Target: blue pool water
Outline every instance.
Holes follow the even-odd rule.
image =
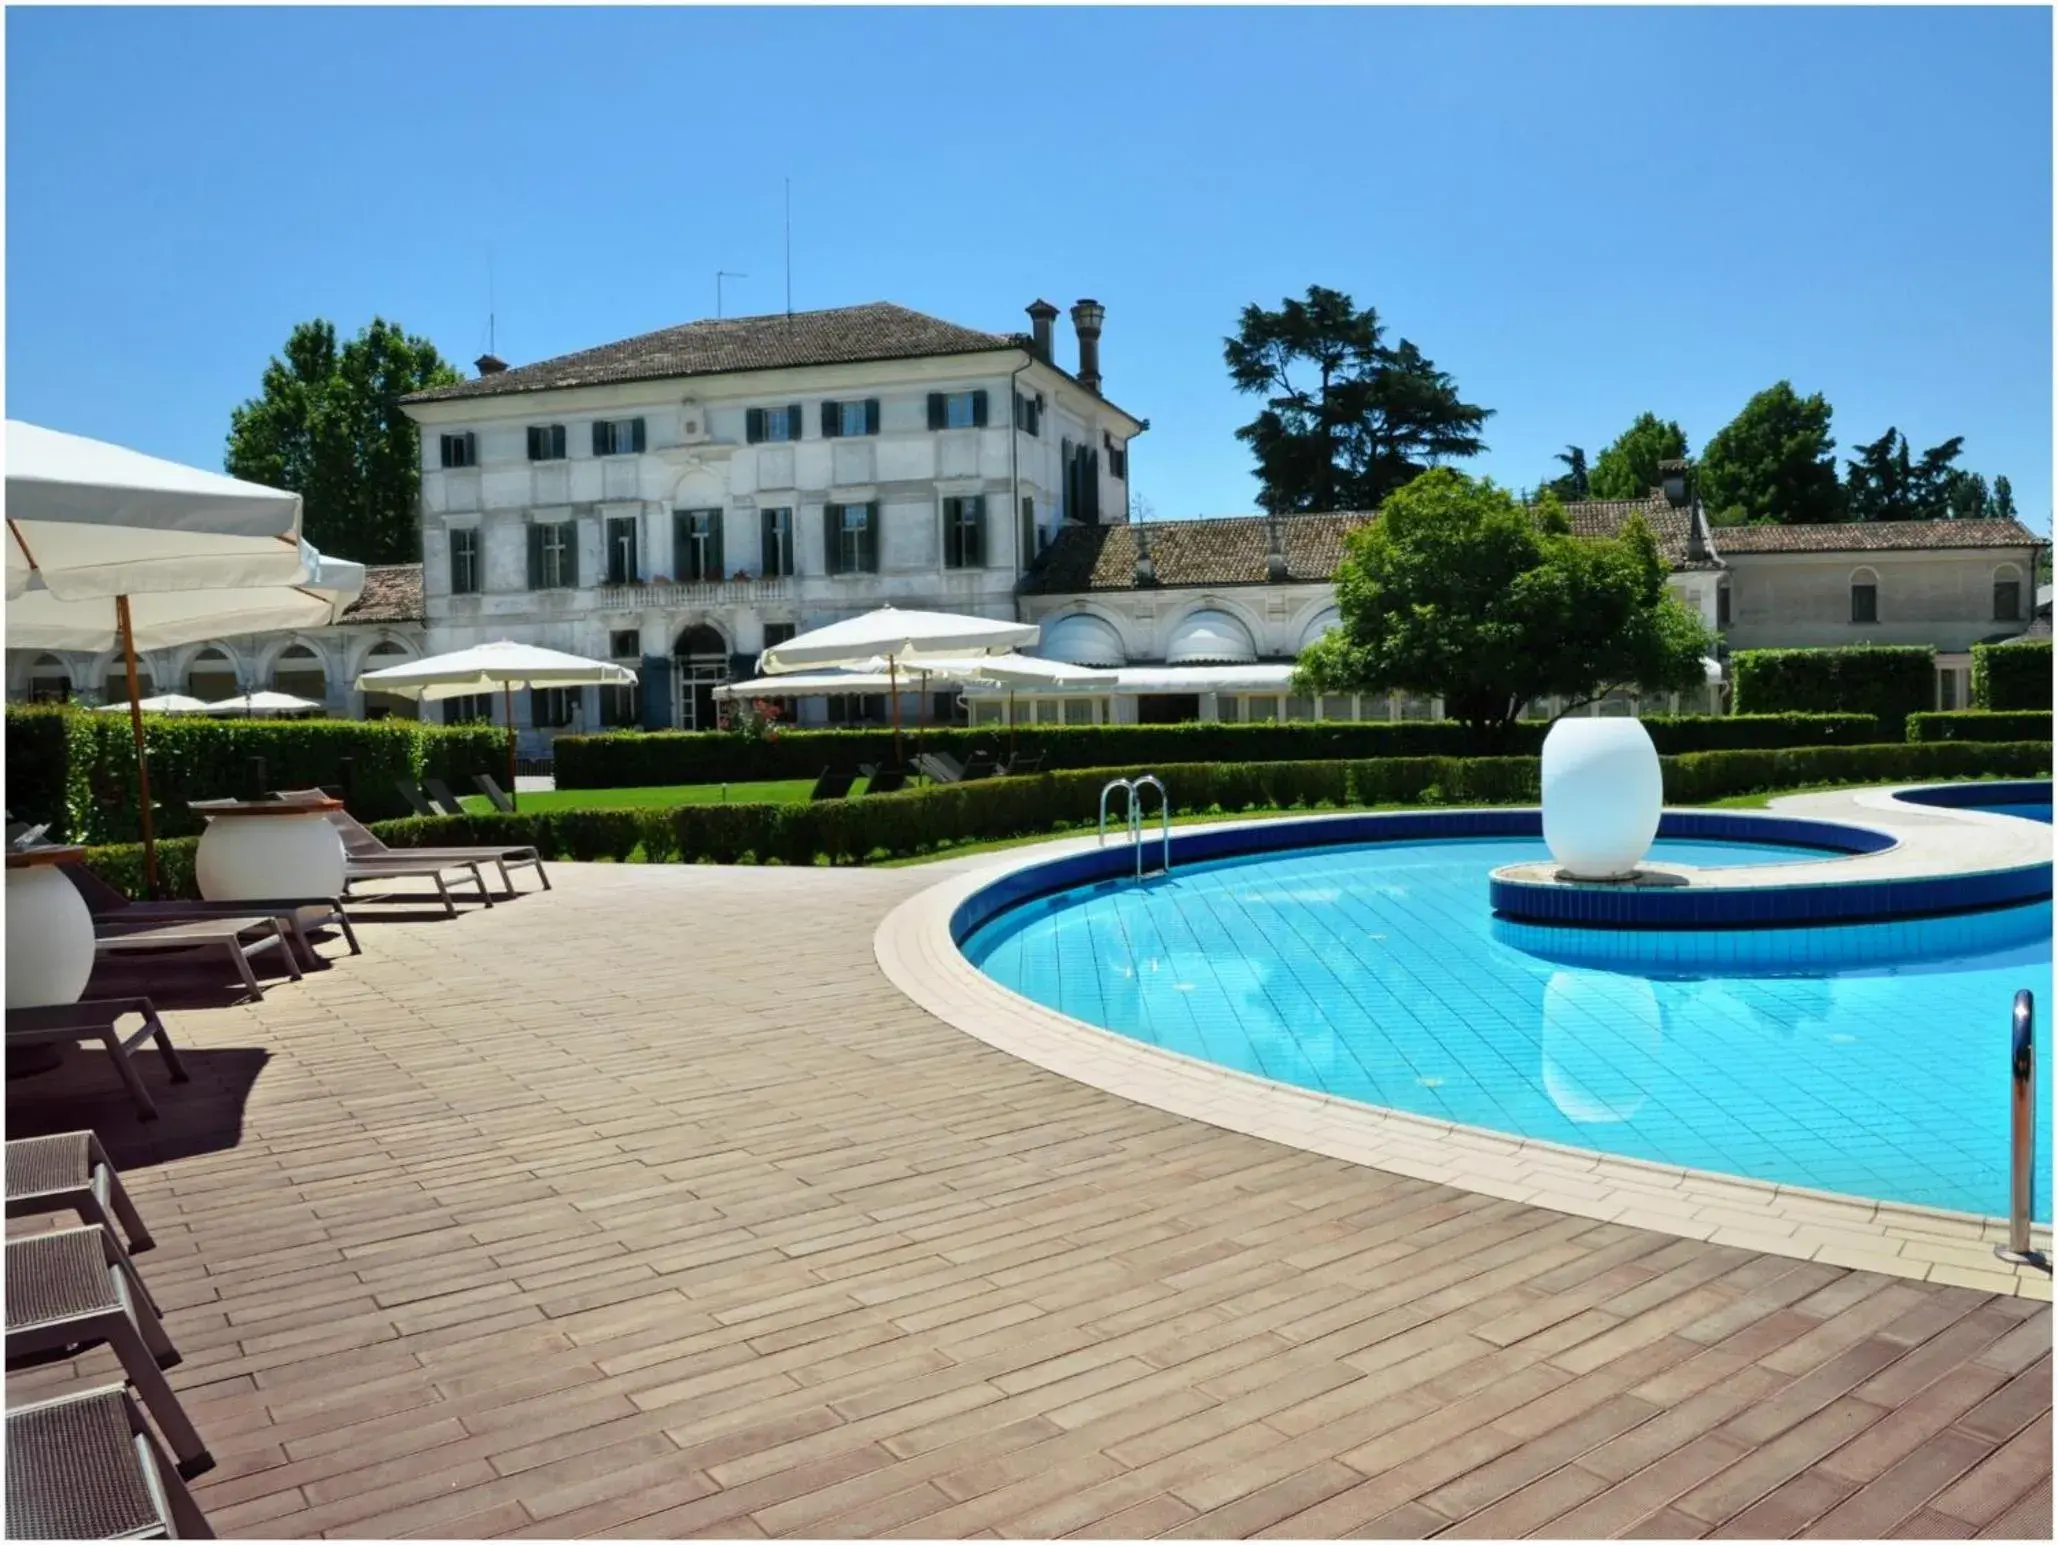
[[[2053,822],[2052,805],[2048,803],[1996,803],[1965,807],[1990,813],[2014,816],[2049,824]]]
[[[1375,1105],[1631,1157],[1888,1200],[1992,1214],[2007,1212],[2007,1039],[2012,994],[2026,986],[2038,995],[2039,1131],[2049,1131],[2050,903],[1965,917],[1862,926],[1901,930],[1896,949],[1856,952],[1892,963],[1837,968],[1836,941],[1861,929],[1800,930],[1828,964],[1786,974],[1762,963],[1719,974],[1668,974],[1657,934],[1625,934],[1617,968],[1555,965],[1496,937],[1486,898],[1492,868],[1548,856],[1538,839],[1481,837],[1302,849],[1193,865],[1143,883],[1107,882],[1032,900],[989,919],[963,942],[967,957],[998,982],[1048,1007],[1112,1031],[1232,1068]],[[1813,850],[1663,841],[1651,858],[1705,866],[1824,856]],[[2050,1218],[2049,1143],[2038,1154],[2036,1217]]]

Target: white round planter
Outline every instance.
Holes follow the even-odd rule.
[[[1661,767],[1654,745],[1639,720],[1624,718],[1561,718],[1549,729],[1541,753],[1542,828],[1545,841],[1565,875],[1578,879],[1621,879],[1630,875],[1649,850],[1658,830],[1663,796]]]
[[[95,935],[90,912],[78,890],[56,866],[9,868],[6,877],[6,1007],[10,1009],[75,1003],[83,995],[95,961]]]
[[[202,836],[195,855],[195,876],[202,895],[210,901],[262,900],[340,896],[344,883],[345,857],[339,834],[319,813],[307,814],[246,816],[216,815]]]

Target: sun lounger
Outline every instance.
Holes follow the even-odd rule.
[[[141,924],[242,916],[273,916],[286,930],[292,947],[307,966],[317,964],[319,959],[306,930],[334,925],[339,928],[353,955],[363,953],[341,898],[288,898],[260,901],[211,902],[203,900],[133,901],[109,885],[81,863],[70,863],[59,866],[84,898],[97,923]]]
[[[6,1417],[6,1535],[13,1539],[212,1539],[214,1533],[125,1386],[111,1385],[9,1410]]]
[[[1013,776],[1040,772],[1044,759],[1044,753],[1039,751],[1034,753],[1021,753],[1010,759],[1004,770],[1006,775]]]
[[[293,980],[301,979],[303,972],[284,928],[274,916],[226,915],[172,922],[156,922],[134,925],[96,922],[96,955],[103,956],[172,950],[220,950],[230,958],[251,997],[262,1000],[263,990],[250,966],[252,956],[277,947]]]
[[[917,756],[916,765],[934,781],[940,783],[956,783],[963,780],[965,773],[964,766],[946,753],[924,753]]]
[[[516,894],[509,873],[510,868],[532,867],[546,891],[552,887],[536,847],[528,845],[494,845],[390,847],[344,809],[327,810],[324,815],[339,832],[353,874],[359,866],[407,865],[420,874],[426,864],[445,869],[461,867],[470,868],[476,880],[480,863],[493,863],[498,868],[505,893]],[[276,797],[286,801],[313,799],[315,791],[279,791]],[[481,894],[492,904],[481,879]]]
[[[440,779],[424,778],[423,787],[431,802],[440,813],[453,816],[463,816],[467,813],[461,802]]]
[[[151,1000],[145,997],[85,1000],[67,1005],[8,1009],[5,1014],[7,1048],[61,1044],[100,1043],[106,1050],[143,1120],[156,1119],[157,1109],[129,1056],[135,1047],[146,1038],[153,1039],[174,1084],[191,1080]],[[142,1016],[142,1028],[125,1038],[117,1026],[131,1013]]]
[[[850,795],[859,775],[856,771],[836,771],[825,767],[809,794],[809,802],[842,799]]]
[[[128,1383],[135,1389],[177,1457],[179,1474],[187,1478],[213,1468],[214,1461],[162,1372],[182,1361],[135,1273],[104,1227],[92,1225],[27,1235],[7,1240],[4,1254],[7,1280],[5,1342],[6,1364],[10,1371],[73,1356],[96,1345],[109,1344],[119,1359]]]
[[[74,1212],[82,1223],[102,1225],[125,1262],[129,1254],[150,1249],[154,1242],[94,1132],[83,1130],[6,1142],[5,1149],[6,1216],[10,1218]]]
[[[983,750],[971,753],[965,760],[961,781],[976,781],[995,776],[999,769],[995,758],[992,753]]]
[[[516,807],[507,793],[501,789],[489,774],[474,774],[473,780],[476,787],[486,796],[497,812],[508,814],[516,813]]]
[[[880,768],[870,775],[867,786],[867,795],[903,791],[907,786],[910,774],[907,768]]]
[[[422,791],[404,780],[396,779],[393,784],[415,815],[422,817],[434,817],[438,812],[424,797]]]

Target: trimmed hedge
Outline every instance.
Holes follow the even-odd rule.
[[[1016,748],[1025,754],[1042,753],[1046,770],[1107,767],[1129,762],[1266,762],[1464,755],[1472,748],[1468,730],[1457,721],[1325,722],[1300,723],[1056,726],[1021,727],[1015,733]],[[849,768],[893,759],[891,731],[789,730],[758,742],[714,732],[615,733],[593,736],[560,736],[554,744],[554,773],[558,789],[633,787],[814,778],[826,767]],[[1651,717],[1643,720],[1661,754],[1818,744],[1857,744],[1879,740],[1879,722],[1867,714]],[[931,729],[922,736],[923,747],[962,759],[975,749],[1004,752],[1009,742],[1005,729]],[[1540,722],[1517,725],[1512,750],[1535,755],[1548,726]]]
[[[2038,639],[1995,644],[1978,644],[1973,647],[1972,685],[1973,701],[1979,708],[1994,711],[2017,711],[2040,710],[2049,715],[2053,705],[2053,660],[2051,639]]]
[[[533,843],[546,859],[670,862],[860,864],[964,843],[1092,828],[1104,782],[1140,767],[1071,770],[821,803],[693,805],[662,809],[569,811],[403,819],[378,823],[374,830],[395,846]],[[1533,803],[1539,798],[1536,758],[1429,758],[1315,762],[1156,764],[1180,811],[1339,808],[1381,804],[1466,805]],[[1664,759],[1667,802],[1692,805],[1734,795],[1821,784],[2047,775],[2051,764],[2050,742],[1876,745],[1694,753]],[[139,846],[94,849],[87,861],[105,879],[133,895],[142,892]],[[192,842],[160,844],[169,894],[191,894]]]
[[[1842,648],[1745,650],[1730,657],[1735,680],[1734,705],[1739,714],[1825,713],[1842,712],[1875,715],[1886,740],[1904,737],[1906,716],[1930,709],[1935,697],[1934,650],[1931,646],[1865,646]]]
[[[1911,714],[1907,721],[1907,739],[1911,742],[1975,742],[2048,740],[2052,734],[2053,716],[2049,708],[2042,711],[1994,712],[1975,710]]]
[[[246,794],[252,757],[263,757],[269,787],[345,786],[350,810],[364,820],[403,815],[408,807],[394,785],[432,775],[462,784],[476,771],[500,771],[505,765],[505,732],[489,726],[434,726],[406,720],[276,720],[146,715],[144,721],[159,836],[196,833],[203,823],[186,808],[186,801]],[[10,706],[6,714],[7,806],[16,818],[52,823],[53,835],[97,845],[135,840],[140,834],[132,728],[127,715],[76,709]]]

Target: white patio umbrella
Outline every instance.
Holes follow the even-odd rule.
[[[924,662],[949,662],[1004,653],[1036,641],[1040,630],[1034,625],[965,615],[895,608],[888,606],[799,635],[762,652],[758,664],[765,675],[787,674],[812,668],[843,666],[864,669],[883,658],[889,677],[896,759],[902,756],[898,685],[900,671],[920,668]]]
[[[90,620],[69,635],[99,638],[78,648],[106,648],[105,626],[123,646],[138,767],[139,812],[147,885],[156,892],[154,821],[136,670],[132,598],[169,592],[212,592],[253,585],[297,587],[312,578],[300,536],[300,496],[163,460],[115,445],[11,420],[7,422],[6,547],[7,643],[30,645],[30,627],[45,608],[60,603],[86,604]],[[218,605],[205,632],[184,635],[180,641],[226,632]],[[49,602],[33,600],[39,589]]]
[[[634,685],[636,672],[624,666],[506,640],[500,640],[359,675],[356,682],[357,690],[384,692],[421,701],[436,701],[488,692],[498,688],[505,694],[508,741],[509,799],[516,800],[516,731],[512,706],[513,688],[560,687],[595,685]]]
[[[242,715],[248,717],[323,711],[325,704],[287,693],[266,690],[258,691],[203,705],[203,712],[223,716]]]
[[[1015,692],[1021,686],[1039,687],[1049,690],[1071,691],[1113,688],[1118,682],[1116,671],[1082,666],[1012,652],[979,659],[976,663],[980,677],[1007,687],[1007,725],[1012,753],[1015,727]]]
[[[134,705],[140,711],[148,713],[183,713],[206,712],[211,706],[200,699],[177,693],[166,693],[143,699]],[[128,712],[131,706],[127,701],[100,705],[95,712]]]

